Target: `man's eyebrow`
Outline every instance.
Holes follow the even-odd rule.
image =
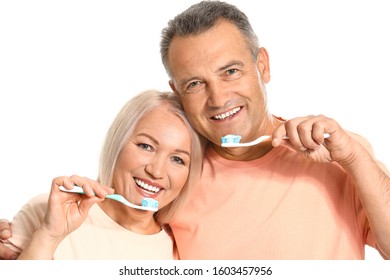
[[[215,73],[223,71],[225,71],[230,68],[235,66],[236,67],[244,67],[244,63],[241,61],[237,60],[233,60],[218,68],[215,72]],[[192,76],[194,77],[186,78],[185,78],[179,81],[179,88],[181,89],[187,85],[190,81],[195,80],[203,80],[203,78],[199,76]]]
[[[224,71],[234,66],[244,67],[244,63],[241,61],[237,60],[233,60],[231,61],[217,69],[217,72]]]
[[[190,81],[195,80],[203,80],[203,78],[199,76],[194,76],[192,77],[183,79],[179,81],[179,88],[182,88],[186,86]]]

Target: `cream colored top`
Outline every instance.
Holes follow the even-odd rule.
[[[124,228],[111,219],[96,203],[90,210],[87,218],[83,224],[76,230],[69,235],[61,242],[54,255],[54,259],[87,259],[87,260],[100,259],[174,259],[173,246],[173,240],[169,234],[163,229],[158,234],[146,235],[135,233]],[[22,250],[29,244],[31,236],[39,226],[44,216],[47,206],[48,194],[35,197],[26,204],[13,219],[12,224],[13,236],[7,241],[6,245],[16,251]]]

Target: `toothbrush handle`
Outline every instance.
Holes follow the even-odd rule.
[[[85,194],[84,190],[80,187],[78,186],[74,186],[73,189],[70,190],[65,188],[66,187],[60,186],[59,187],[59,188],[61,191],[73,193]]]
[[[324,133],[323,135],[324,139],[326,139],[330,137],[330,134],[328,133]],[[287,136],[283,136],[284,141],[285,140],[288,140],[290,138]]]
[[[107,193],[106,198],[108,198],[119,201],[123,198],[121,195],[115,194],[108,194]]]
[[[85,194],[84,190],[79,186],[74,186],[73,189],[67,189],[64,187],[63,186],[59,186],[59,189],[64,192],[72,193]],[[112,199],[115,200],[120,201],[124,198],[120,195],[116,194],[108,194],[107,196],[106,194],[106,198]]]
[[[74,186],[73,189],[66,189],[65,187],[61,186],[59,186],[59,188],[60,190],[65,192],[74,193],[85,194],[84,190],[80,187],[78,186]],[[120,200],[121,196],[117,194],[109,194],[105,197],[108,198],[116,200]]]
[[[141,206],[133,204],[128,201],[122,196],[118,194],[108,194],[107,196],[106,194],[106,198],[112,199],[122,203],[128,206],[133,208],[151,211],[155,212],[158,211],[158,206],[155,207]],[[59,186],[59,189],[62,191],[70,193],[74,193],[85,194],[84,190],[82,188],[78,186],[74,186],[73,189],[69,190],[62,186]]]

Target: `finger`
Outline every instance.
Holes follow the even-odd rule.
[[[95,196],[95,193],[92,187],[90,186],[88,178],[79,176],[77,175],[72,175],[71,177],[70,175],[70,179],[73,184],[82,188],[84,192],[87,197],[91,197]]]
[[[52,189],[53,189],[57,190],[59,186],[62,186],[69,190],[71,190],[74,186],[73,182],[71,181],[69,177],[65,176],[60,176],[62,177],[57,177],[52,180]]]
[[[314,140],[319,145],[320,145],[324,144],[325,140],[324,136],[326,132],[326,130],[324,124],[319,122],[317,122],[313,124],[313,129],[312,136]]]
[[[285,135],[286,135],[286,131],[285,124],[283,123],[273,131],[272,138],[272,146],[275,147],[279,146],[282,142]]]
[[[61,186],[65,188],[66,189],[70,190],[74,188],[74,184],[70,179],[70,178],[66,176],[62,176],[62,177],[53,178],[51,190],[49,198],[49,203],[52,205],[56,204],[58,205],[64,202],[64,199],[73,199],[74,201],[78,201],[81,199],[82,195],[78,193],[66,192],[61,191],[59,188]]]
[[[297,127],[297,131],[301,142],[304,149],[316,150],[320,148],[320,146],[317,142],[313,137],[313,125],[315,120],[312,118],[309,119],[300,123]]]
[[[293,148],[302,151],[306,151],[307,149],[303,144],[302,142],[297,128],[299,127],[303,120],[303,118],[297,118],[290,120],[285,123],[286,131],[286,136],[288,137],[289,141],[292,145]],[[303,131],[299,132],[302,133]]]
[[[79,204],[79,211],[80,215],[84,218],[87,216],[90,209],[94,204],[103,200],[103,198],[99,198],[98,196],[92,196],[94,197],[90,197],[82,199]]]
[[[5,240],[11,237],[12,236],[11,227],[9,221],[5,219],[0,219],[0,238],[4,240]]]
[[[91,187],[97,197],[104,198],[107,194],[115,192],[114,191],[113,189],[108,187],[101,184],[95,180],[89,179],[90,178],[85,178],[88,182],[89,186]]]
[[[10,249],[4,245],[5,244],[0,243],[0,261],[1,259],[8,260],[13,260],[17,258],[19,254]]]

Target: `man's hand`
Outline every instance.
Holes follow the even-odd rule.
[[[348,165],[355,157],[355,148],[356,142],[349,135],[336,121],[322,115],[317,116],[312,116],[295,118],[285,122],[276,129],[273,133],[273,138],[272,145],[275,147],[283,143],[301,152],[306,156],[317,162],[330,162],[335,161],[342,165]],[[327,138],[324,137],[325,132],[331,135]],[[289,139],[283,140],[283,136],[288,136]]]
[[[0,219],[0,238],[1,240],[5,240],[11,237],[12,235],[11,226],[8,220],[4,219]],[[5,246],[1,241],[0,244],[0,260],[12,260],[17,258],[18,254]]]

